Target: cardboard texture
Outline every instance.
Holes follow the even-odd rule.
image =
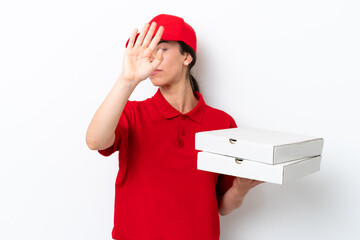
[[[204,152],[199,152],[197,166],[199,170],[214,172],[222,174],[230,175],[262,181],[279,184],[287,183],[320,170],[321,156],[292,161],[280,164],[272,165],[246,160],[239,161],[234,157],[232,157]]]
[[[301,135],[261,129],[243,127],[235,128],[220,130],[201,132],[195,134],[195,148],[198,150],[249,160],[255,161],[268,164],[277,164],[309,157],[320,156],[322,152],[324,140],[319,138]]]

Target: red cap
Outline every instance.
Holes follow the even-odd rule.
[[[153,18],[149,23],[156,22],[157,26],[154,35],[155,35],[159,27],[162,26],[164,27],[164,32],[161,38],[162,40],[175,41],[182,41],[192,48],[196,54],[197,47],[196,34],[193,28],[188,24],[181,18],[176,16],[164,14],[160,14]],[[126,46],[128,45],[129,39],[126,44]]]

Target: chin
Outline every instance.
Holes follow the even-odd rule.
[[[150,77],[149,79],[150,79],[153,85],[157,87],[165,85],[165,82],[158,78],[154,77]]]

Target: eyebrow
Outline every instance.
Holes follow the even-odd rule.
[[[168,43],[168,41],[164,40],[160,40],[160,43],[159,41],[158,45],[162,43]]]

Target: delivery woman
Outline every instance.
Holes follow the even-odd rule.
[[[112,235],[113,239],[140,240],[154,239],[185,240],[198,239],[218,240],[220,235],[219,214],[225,215],[241,205],[244,197],[249,190],[261,182],[197,170],[197,152],[195,148],[195,132],[237,127],[233,118],[224,112],[206,105],[194,78],[190,73],[191,67],[195,64],[197,48],[195,30],[181,18],[175,16],[162,14],[157,16],[144,26],[140,33],[135,29],[128,40],[123,60],[122,71],[109,94],[96,112],[87,130],[86,141],[90,149],[97,150],[106,157],[117,151],[119,151],[119,171],[116,179],[114,225]],[[153,97],[143,101],[128,101],[129,97],[138,84],[148,78],[158,89]]]

